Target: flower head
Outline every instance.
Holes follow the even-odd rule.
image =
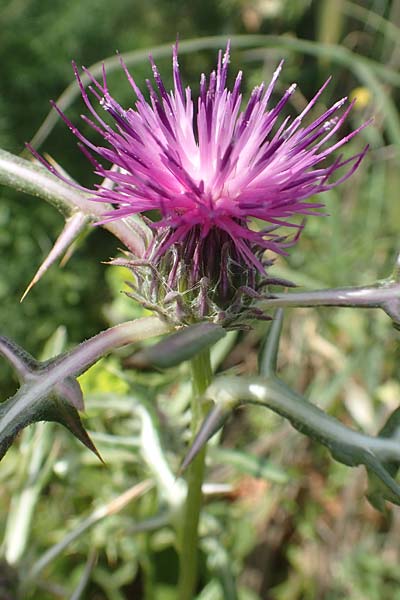
[[[348,116],[352,103],[342,112],[346,98],[341,99],[313,122],[303,126],[303,120],[316,103],[329,81],[324,84],[304,110],[293,120],[282,118],[282,111],[296,88],[292,84],[275,106],[271,106],[271,97],[282,66],[278,66],[269,84],[256,86],[243,109],[241,90],[242,71],[238,73],[232,88],[227,87],[229,43],[224,53],[219,52],[217,67],[208,77],[201,75],[198,100],[194,101],[190,87],[183,87],[179,69],[177,45],[173,49],[173,91],[167,92],[155,63],[150,58],[156,89],[148,82],[149,102],[144,96],[121,60],[122,66],[136,97],[135,106],[126,110],[110,95],[104,71],[102,82],[98,82],[85,70],[93,83],[89,90],[115,122],[114,128],[105,122],[94,108],[75,68],[76,77],[84,100],[95,121],[81,117],[104,138],[105,145],[96,145],[80,133],[61,112],[62,116],[79,140],[81,148],[94,164],[96,173],[107,181],[94,190],[94,200],[113,203],[114,209],[103,217],[108,221],[156,210],[160,218],[150,225],[155,231],[154,241],[148,249],[147,256],[155,266],[168,255],[178,257],[178,263],[186,265],[186,279],[192,287],[206,277],[214,287],[214,297],[222,306],[231,297],[233,289],[254,280],[258,272],[265,275],[265,250],[283,254],[290,241],[277,230],[282,226],[294,227],[300,232],[302,225],[292,217],[312,214],[323,205],[309,200],[311,196],[330,189],[349,177],[361,162],[366,150],[346,160],[339,158],[330,162],[331,154],[352,139],[361,128],[333,141]],[[170,285],[174,270],[172,257],[168,273]],[[340,177],[331,178],[340,168]]]

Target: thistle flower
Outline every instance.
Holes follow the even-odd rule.
[[[208,281],[208,299],[223,308],[231,303],[234,292],[241,287],[254,289],[258,274],[265,276],[270,253],[281,254],[298,236],[289,239],[278,232],[280,226],[293,227],[298,234],[303,226],[294,217],[313,214],[324,204],[309,200],[315,194],[329,190],[345,180],[355,171],[367,150],[348,158],[329,161],[332,154],[355,136],[365,125],[333,142],[349,113],[353,103],[341,111],[347,100],[342,98],[309,125],[303,125],[303,121],[326,88],[328,80],[295,120],[280,117],[296,86],[291,84],[276,105],[271,107],[271,97],[282,66],[281,62],[267,87],[263,83],[254,89],[247,103],[241,110],[242,98],[241,91],[242,72],[239,72],[231,89],[227,86],[229,42],[224,54],[219,51],[217,67],[208,77],[201,75],[198,101],[193,101],[190,88],[183,87],[179,69],[177,44],[173,49],[173,91],[167,92],[154,61],[150,57],[156,89],[147,81],[150,97],[147,101],[122,61],[121,65],[136,96],[135,108],[124,109],[110,94],[104,68],[102,83],[98,81],[84,68],[92,83],[90,92],[115,122],[114,129],[95,111],[74,64],[75,73],[85,104],[96,121],[82,117],[105,141],[105,145],[96,145],[87,138],[55,107],[78,139],[80,147],[94,165],[96,174],[106,179],[107,185],[101,184],[92,192],[94,201],[113,203],[114,209],[104,215],[104,220],[113,220],[157,210],[158,220],[149,223],[155,233],[145,258],[157,269],[162,265],[168,290],[182,289],[182,277],[187,289],[193,289],[202,281]],[[97,157],[111,165],[104,167]],[[340,177],[332,178],[340,169]]]

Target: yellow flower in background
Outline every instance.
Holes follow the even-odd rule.
[[[354,88],[352,92],[350,93],[349,98],[351,102],[355,101],[354,108],[356,110],[364,110],[367,106],[371,104],[373,97],[371,91],[367,88],[363,86],[358,87]]]

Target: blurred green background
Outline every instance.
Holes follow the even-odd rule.
[[[245,70],[245,97],[260,80],[269,79],[279,58],[285,58],[285,67],[276,89],[275,100],[293,80],[300,84],[289,112],[299,112],[330,74],[334,77],[317,110],[321,111],[344,94],[358,99],[347,126],[353,128],[374,114],[374,123],[345,149],[346,154],[356,153],[367,141],[372,148],[358,171],[347,184],[324,196],[330,217],[310,219],[300,241],[287,259],[278,261],[273,271],[307,288],[370,283],[389,274],[399,245],[400,217],[398,151],[400,132],[398,107],[400,79],[400,0],[209,0],[140,2],[136,0],[1,0],[0,5],[0,49],[2,78],[0,90],[0,147],[19,154],[47,116],[50,98],[56,99],[72,80],[71,59],[87,66],[115,54],[172,43],[178,33],[181,40],[220,35],[222,40],[181,56],[183,78],[195,92],[201,70],[207,72],[215,65],[216,49],[232,36],[231,82],[238,68]],[[221,526],[238,584],[238,600],[400,599],[399,546],[400,521],[398,510],[381,515],[370,508],[363,496],[366,484],[363,471],[343,468],[279,419],[253,409],[239,415],[224,433],[224,444],[280,466],[276,476],[260,476],[256,469],[218,466],[218,458],[210,472],[211,480],[234,482],[235,492],[230,499],[213,502],[211,515]],[[0,192],[0,330],[37,356],[61,324],[68,344],[77,343],[117,320],[136,316],[139,309],[120,295],[125,274],[101,263],[118,253],[118,243],[103,230],[95,230],[80,245],[64,268],[53,267],[20,305],[19,298],[62,228],[62,217],[42,201],[2,188]],[[285,380],[346,422],[374,434],[400,398],[398,336],[386,316],[369,311],[303,309],[287,311],[280,363]],[[69,583],[79,579],[89,549],[94,547],[99,555],[91,587],[82,598],[119,600],[144,597],[146,573],[154,569],[159,585],[145,598],[174,599],[168,575],[173,556],[167,531],[149,540],[124,536],[134,520],[151,511],[153,499],[128,514],[115,516],[86,535],[53,564],[35,598],[68,598]],[[58,440],[57,453],[38,489],[37,510],[22,563],[36,560],[51,542],[59,541],[93,505],[106,501],[145,474],[128,450],[98,442],[110,468],[104,471],[77,444],[58,429],[48,449]],[[173,450],[182,451],[174,437],[180,431],[164,404],[174,399],[174,374],[138,376],[126,382],[113,361],[104,361],[102,368],[89,373],[85,380],[90,429],[112,435],[129,435],[132,420],[121,407],[130,385],[156,404],[169,423],[163,435]],[[78,180],[88,186],[94,182],[89,165],[76,148],[75,139],[60,120],[41,147]],[[2,526],[27,477],[31,439],[27,433],[19,450],[12,450],[1,465],[0,477],[4,492],[0,504]],[[246,373],[254,373],[258,351],[267,327],[259,324],[249,333],[239,335],[224,366]],[[122,72],[110,74],[110,88],[122,104],[133,102]],[[130,69],[139,85],[152,73],[145,59]],[[1,364],[4,398],[16,386],[10,370]],[[0,600],[13,598],[7,573],[0,574]],[[66,111],[75,123],[84,106],[77,98]],[[171,85],[170,58],[157,60],[167,84]],[[212,589],[206,598],[232,598]],[[235,44],[237,35],[251,36]],[[184,367],[178,374],[187,377]]]

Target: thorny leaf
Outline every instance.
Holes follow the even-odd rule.
[[[26,386],[22,386],[17,394],[5,402],[0,405],[0,459],[3,457],[21,430],[27,426],[36,422],[43,421],[53,421],[63,425],[79,440],[90,450],[95,453],[102,462],[102,458],[84,428],[81,421],[77,410],[64,398],[53,395],[44,396],[40,401],[31,406],[20,401],[22,393],[26,391]]]
[[[214,400],[215,405],[206,417],[193,444],[183,462],[181,472],[188,466],[205,444],[225,422],[236,407],[246,404],[256,404],[270,409],[289,420],[294,428],[301,433],[326,446],[334,459],[348,466],[364,465],[372,478],[372,486],[368,498],[375,507],[381,509],[385,499],[400,506],[400,486],[394,478],[400,466],[400,444],[397,426],[392,435],[381,434],[375,437],[363,434],[344,425],[340,421],[326,413],[289,388],[277,378],[220,377],[216,379],[206,392],[206,398]],[[398,422],[400,415],[396,414],[393,418]],[[378,479],[379,486],[375,485]]]
[[[46,378],[47,370],[54,361],[38,362],[30,354],[6,338],[0,336],[0,353],[4,355],[15,369],[22,384],[17,393],[6,401],[0,404],[0,459],[4,456],[11,444],[22,429],[31,424],[41,421],[54,421],[63,425],[89,449],[93,452],[102,460],[100,455],[83,427],[77,409],[83,410],[83,399],[81,389],[77,380],[69,376],[55,385],[49,392],[45,393],[35,402],[28,402],[24,400],[31,388],[39,382],[41,378]]]
[[[380,479],[374,472],[371,467],[369,470],[369,481],[367,497],[371,504],[378,510],[385,512],[385,500],[387,496],[385,488],[382,484]],[[379,433],[380,437],[385,437],[394,439],[398,439],[400,444],[400,406],[392,413]],[[382,466],[388,474],[390,478],[396,477],[400,466],[400,462],[392,461],[385,461]],[[395,494],[391,501],[399,505],[398,499]]]
[[[81,233],[87,226],[90,221],[89,217],[81,212],[77,212],[70,217],[67,217],[65,225],[61,233],[57,239],[53,247],[35,274],[21,298],[21,303],[32,288],[41,278],[54,262],[69,249],[73,242],[78,238]]]
[[[146,317],[123,323],[105,330],[68,352],[41,363],[37,361],[17,345],[3,337],[0,337],[0,353],[6,357],[16,370],[22,385],[14,396],[0,405],[0,458],[3,456],[20,430],[35,421],[46,420],[56,421],[64,425],[83,443],[98,455],[97,451],[82,426],[77,409],[83,409],[82,394],[75,377],[81,374],[96,362],[101,357],[115,349],[170,332],[172,327],[157,317]]]
[[[376,509],[383,510],[385,499],[400,506],[400,486],[394,478],[400,467],[400,407],[393,413],[377,437],[367,435],[349,428],[291,389],[275,375],[276,365],[276,358],[281,326],[281,314],[277,314],[277,320],[272,324],[261,362],[261,371],[265,374],[260,377],[245,377],[223,376],[215,379],[204,395],[215,403],[204,420],[196,437],[183,462],[180,471],[185,470],[211,437],[222,427],[232,413],[238,406],[246,404],[256,404],[272,410],[290,421],[293,427],[301,433],[326,446],[334,459],[348,466],[365,465],[370,479],[370,489],[367,497]]]

